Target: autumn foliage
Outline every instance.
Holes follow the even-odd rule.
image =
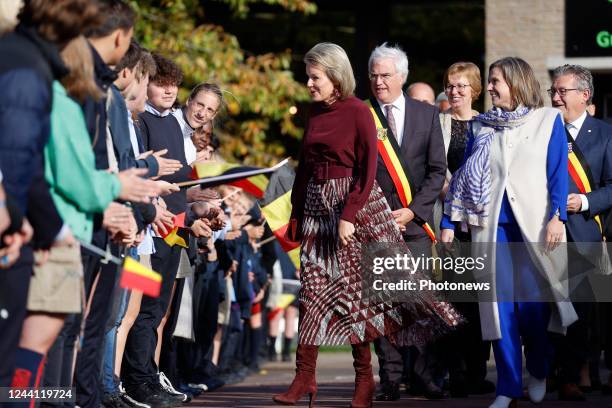
[[[225,91],[226,108],[218,117],[215,133],[221,140],[220,153],[226,160],[254,165],[268,165],[287,155],[283,141],[289,138],[301,139],[304,130],[296,125],[294,116],[296,104],[308,100],[308,93],[304,85],[296,82],[290,69],[291,49],[279,54],[249,55],[242,50],[236,37],[214,24],[201,24],[206,9],[196,0],[143,0],[131,2],[139,15],[135,36],[147,48],[161,53],[177,62],[185,72],[185,79],[179,95],[179,100],[184,101],[193,85],[205,81],[217,82]],[[288,10],[308,14],[316,11],[316,6],[307,0],[219,0],[228,3],[236,16],[245,16],[249,9],[249,4],[260,2],[276,5]]]

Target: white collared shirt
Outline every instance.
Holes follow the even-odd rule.
[[[197,151],[195,146],[191,138],[194,132],[194,130],[191,126],[186,120],[184,116],[183,109],[176,109],[172,114],[177,120],[181,128],[184,140],[184,147],[186,160],[189,165],[196,160],[197,156]]]
[[[386,118],[387,114],[387,110],[386,105],[393,105],[392,111],[394,116],[396,127],[397,135],[395,135],[399,146],[401,146],[403,135],[405,122],[405,98],[402,92],[397,99],[390,104],[385,104],[378,100],[379,105]]]
[[[160,112],[154,107],[147,102],[145,105],[145,111],[146,111],[156,116],[160,117],[164,117],[170,114],[173,111],[170,109],[168,109],[162,112]]]
[[[147,225],[145,229],[144,237],[140,244],[137,247],[137,253],[140,255],[147,255],[155,253],[153,238],[153,230],[151,225]],[[128,109],[128,125],[130,136],[130,140],[132,147],[135,158],[144,152],[140,152],[138,141],[134,126],[135,126],[131,113]],[[155,110],[155,112],[149,112],[162,117],[157,110],[151,106],[149,108]],[[150,105],[145,105],[145,110],[148,106]]]
[[[140,153],[137,137],[134,126],[136,126],[135,125],[132,118],[131,112],[128,111],[128,127],[130,136],[130,140],[135,158],[139,156],[141,152]]]
[[[586,110],[582,115],[572,122],[565,124],[566,129],[574,140],[575,141],[587,116]],[[589,205],[587,197],[583,194],[579,194],[582,202],[580,212],[588,211]]]
[[[574,140],[576,139],[584,122],[585,121],[587,116],[587,112],[585,111],[582,115],[572,122],[565,125],[566,128]]]

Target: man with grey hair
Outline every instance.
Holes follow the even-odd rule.
[[[568,242],[602,242],[602,217],[612,206],[612,127],[600,120],[591,117],[587,112],[587,108],[592,102],[594,89],[592,76],[589,70],[579,65],[566,64],[555,69],[552,75],[552,86],[548,91],[551,98],[552,106],[561,110],[566,128],[570,156],[575,155],[569,163],[570,171],[569,193],[567,201],[568,220],[566,224],[567,238]],[[593,294],[587,279],[579,279],[588,271],[593,269],[592,254],[583,254],[569,246],[569,265],[570,291],[573,299],[581,300],[573,304],[580,319],[568,328],[567,335],[559,340],[558,349],[560,365],[559,376],[559,400],[584,401],[585,397],[579,386],[581,369],[588,362],[590,322],[593,312],[593,303],[585,302],[585,297]],[[588,182],[573,177],[578,174],[585,174]],[[572,283],[579,282],[577,286]]]
[[[429,226],[433,223],[433,206],[443,186],[446,169],[445,150],[437,108],[429,104],[417,101],[403,93],[402,89],[408,77],[408,58],[401,48],[384,43],[373,50],[368,65],[372,97],[368,100],[378,129],[378,138],[385,143],[379,143],[379,155],[376,179],[403,233],[404,240],[409,243],[414,256],[431,256],[431,241],[434,235]],[[390,401],[399,399],[399,385],[404,367],[402,354],[406,355],[407,350],[400,350],[385,338],[379,338],[374,345],[379,359],[381,384],[381,393],[376,396],[377,401]],[[418,372],[418,380],[427,398],[443,398],[443,393],[432,374],[432,362],[439,361],[428,348],[416,361],[421,368]],[[388,160],[395,156],[398,160]],[[426,365],[418,363],[427,361]]]

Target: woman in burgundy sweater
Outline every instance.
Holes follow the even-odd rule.
[[[305,55],[308,86],[313,102],[301,152],[299,164],[292,192],[292,217],[289,238],[301,241],[301,273],[299,343],[296,354],[296,376],[288,391],[273,398],[279,404],[293,404],[308,393],[312,404],[316,392],[315,369],[319,345],[352,344],[356,379],[352,407],[371,407],[375,386],[370,361],[370,342],[378,337],[408,330],[416,337],[425,338],[412,322],[418,321],[431,334],[456,323],[457,316],[431,301],[419,301],[420,307],[409,307],[391,301],[391,296],[378,291],[375,296],[362,297],[362,274],[369,272],[360,265],[362,248],[372,242],[403,243],[399,228],[375,179],[377,164],[377,130],[369,108],[353,95],[355,82],[350,62],[342,47],[329,43],[319,43]]]

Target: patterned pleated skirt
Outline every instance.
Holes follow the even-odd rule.
[[[382,336],[387,336],[398,345],[422,345],[460,323],[461,318],[448,303],[438,301],[429,294],[414,292],[414,299],[400,303],[392,299],[391,295],[382,293],[378,296],[363,298],[362,294],[363,268],[361,262],[362,250],[366,244],[379,242],[404,243],[398,225],[395,221],[385,198],[377,183],[373,186],[367,204],[356,214],[354,241],[343,248],[338,239],[338,226],[343,207],[352,182],[352,177],[317,181],[311,180],[308,184],[302,224],[301,272],[299,343],[310,345],[335,345],[368,342]],[[419,273],[411,275],[407,279],[418,279]]]

